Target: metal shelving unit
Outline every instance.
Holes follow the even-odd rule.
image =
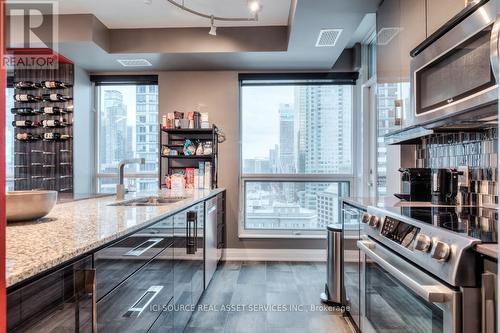
[[[214,124],[211,128],[205,129],[160,129],[159,170],[159,188],[165,187],[165,177],[172,174],[177,170],[181,170],[187,168],[198,168],[198,162],[211,162],[212,168],[212,188],[217,188],[218,164],[218,136],[217,128]],[[183,155],[184,140],[190,139],[193,143],[198,142],[205,143],[203,142],[212,141],[212,154],[208,155]],[[177,150],[178,155],[162,155],[163,147]]]

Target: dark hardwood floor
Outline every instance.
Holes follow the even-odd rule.
[[[193,315],[185,332],[190,333],[206,332],[247,333],[275,333],[282,332],[293,333],[298,332],[303,333],[312,332],[316,333],[329,332],[350,333],[351,331],[340,311],[324,307],[318,297],[323,290],[326,277],[326,265],[322,263],[298,262],[222,262],[200,302],[197,310]]]

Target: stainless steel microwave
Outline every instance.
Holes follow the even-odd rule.
[[[411,67],[411,111],[405,113],[404,123],[406,127],[421,126],[431,128],[445,125],[461,118],[463,122],[488,121],[490,114],[496,113],[496,105],[498,98],[498,69],[500,16],[497,16],[497,1],[474,1],[447,26],[442,27],[440,36],[432,35],[412,52]]]

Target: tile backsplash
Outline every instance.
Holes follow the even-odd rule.
[[[498,128],[492,128],[487,130],[478,132],[468,132],[446,133],[435,134],[423,138],[420,144],[416,145],[416,166],[426,168],[455,168],[468,171],[468,177],[461,177],[460,182],[461,182],[459,199],[463,204],[494,205],[498,205],[498,178],[497,174],[498,160]]]
[[[472,168],[497,168],[498,140],[498,128],[493,128],[482,132],[465,132],[436,134],[422,138],[422,144],[417,145],[416,153],[417,163],[417,167],[443,168],[456,168],[462,166]]]

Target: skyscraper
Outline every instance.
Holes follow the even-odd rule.
[[[104,91],[103,107],[100,113],[99,140],[99,152],[100,168],[99,172],[118,172],[118,163],[123,159],[132,157],[133,153],[130,149],[130,133],[127,124],[127,108],[123,101],[123,95],[120,91],[111,89]],[[100,180],[100,191],[105,192],[113,192],[115,189],[116,179],[104,178]]]
[[[312,174],[338,174],[351,172],[352,148],[351,129],[352,123],[352,113],[343,111],[352,109],[352,90],[350,86],[341,86],[318,85],[314,86],[300,86],[295,89],[295,105],[299,120],[298,165],[299,173]],[[299,194],[301,206],[316,210],[317,206],[318,194],[323,192],[329,184],[312,182],[305,184],[304,191]],[[325,216],[335,216],[333,210],[330,215],[325,213]]]
[[[136,88],[136,128],[135,153],[136,157],[145,159],[146,163],[140,166],[140,171],[149,172],[157,172],[158,164],[158,138],[159,134],[158,103],[158,91],[156,85],[138,85]],[[141,178],[137,180],[137,188],[142,191],[147,190],[154,190],[158,188],[158,183],[156,179],[149,178]]]
[[[280,120],[279,139],[279,173],[294,173],[296,169],[295,166],[295,156],[294,151],[295,147],[294,142],[294,111],[293,107],[289,104],[280,104],[279,111]]]
[[[121,92],[116,90],[105,90],[104,95],[104,104],[103,106],[104,112],[101,112],[100,141],[100,159],[101,163],[108,172],[113,170],[117,171],[118,162],[124,158],[131,157],[132,152],[127,150],[127,142],[132,138],[128,138],[127,119],[127,110],[126,106],[123,102],[123,96]]]
[[[296,169],[295,162],[296,162],[295,155],[295,124],[294,109],[292,105],[288,104],[280,104],[279,111],[280,122],[279,139],[279,164],[278,172],[284,174],[295,173]],[[295,202],[295,188],[294,183],[282,183],[284,198],[285,202]]]

